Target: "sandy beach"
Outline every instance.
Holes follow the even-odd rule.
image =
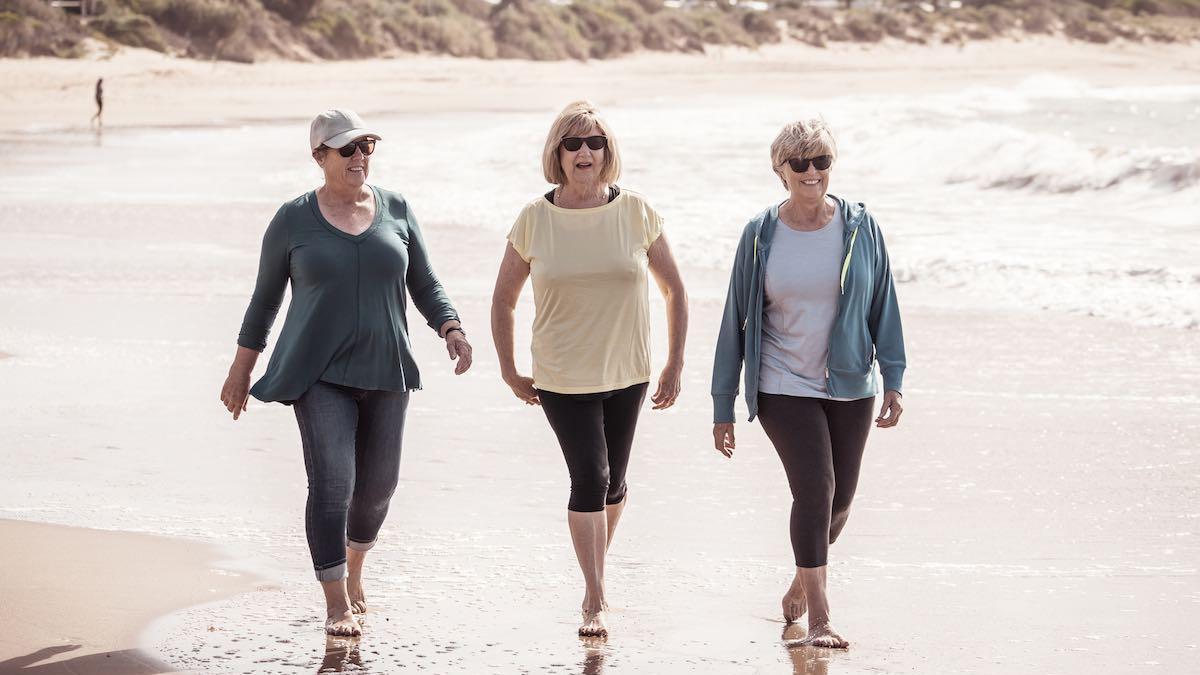
[[[1155,84],[1193,83],[1200,68],[1196,47],[1186,44],[1089,44],[1047,38],[1018,41],[973,42],[964,46],[887,44],[882,46],[836,44],[821,49],[795,44],[770,46],[754,51],[737,48],[712,48],[708,56],[648,53],[612,60],[581,62],[488,61],[429,56],[344,62],[305,63],[278,61],[250,65],[168,58],[156,52],[128,48],[89,60],[0,59],[5,79],[0,131],[85,129],[93,112],[92,95],[96,77],[106,78],[106,122],[110,128],[234,124],[259,121],[308,120],[315,101],[337,100],[365,114],[532,110],[561,107],[564,92],[580,93],[600,105],[627,104],[631,99],[664,105],[680,96],[695,99],[757,95],[797,86],[817,96],[833,87],[862,88],[874,94],[913,90],[924,94],[960,88],[968,84],[1011,83],[1034,70],[1085,75],[1094,85],[1124,84],[1145,79]]]
[[[435,672],[440,673],[1185,673],[1200,659],[1199,620],[1200,374],[1200,270],[1190,254],[1200,236],[1196,119],[1200,111],[1200,48],[1188,45],[1086,45],[1046,40],[924,48],[905,46],[723,50],[707,56],[641,55],[609,62],[528,64],[424,57],[347,63],[241,65],[177,60],[131,49],[105,60],[0,60],[0,449],[0,517],[0,537],[47,553],[38,559],[5,544],[5,569],[37,568],[0,579],[0,673],[163,673]],[[316,186],[304,149],[308,118],[332,105],[354,107],[383,128],[370,182],[402,191],[414,205],[436,265],[476,348],[476,366],[457,379],[436,337],[409,314],[425,387],[411,399],[399,490],[370,566],[365,637],[326,641],[303,533],[305,477],[292,410],[257,403],[235,424],[216,401],[253,281],[262,230],[280,202]],[[791,647],[777,609],[791,572],[786,528],[789,499],[779,460],[757,424],[738,424],[738,452],[727,462],[711,448],[710,360],[734,242],[745,220],[782,195],[763,157],[780,123],[813,110],[830,117],[845,156],[832,191],[866,201],[884,225],[898,281],[910,361],[902,426],[871,436],[851,523],[832,553],[831,592],[836,623],[854,644],[846,654]],[[544,189],[537,160],[546,126],[566,100],[592,97],[622,134],[627,186],[649,196],[666,218],[692,303],[683,397],[672,411],[643,413],[629,477],[631,502],[608,563],[612,637],[603,645],[579,642],[572,623],[583,588],[565,529],[566,471],[544,416],[518,402],[500,381],[486,322],[503,235],[522,204]],[[271,585],[214,572],[212,544],[235,553]],[[87,130],[92,82],[104,75],[108,97],[103,135]],[[517,314],[518,362],[528,365],[529,289]],[[652,289],[656,369],[666,356],[662,302]],[[156,592],[131,592],[152,578]]]
[[[0,554],[0,564],[12,572],[4,585],[0,613],[0,673],[128,675],[147,675],[177,672],[141,646],[140,634],[151,621],[167,612],[194,605],[216,602],[237,593],[256,589],[254,576],[218,567],[215,549],[197,542],[128,533],[109,532],[0,519],[0,536],[8,543]]]

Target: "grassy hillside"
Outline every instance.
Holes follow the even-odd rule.
[[[96,13],[87,19],[52,8],[41,0],[0,0],[0,56],[47,55],[76,56],[83,38],[92,37],[186,56],[249,62],[265,58],[308,59],[354,58],[405,53],[427,53],[488,58],[517,58],[541,60],[607,58],[639,50],[699,51],[707,44],[755,46],[791,38],[821,47],[832,42],[873,42],[891,38],[918,43],[956,42],[1033,34],[1053,34],[1097,43],[1115,39],[1172,41],[1200,38],[1200,0],[927,0],[889,0],[873,8],[817,8],[802,0],[777,0],[765,10],[726,2],[683,2],[667,8],[660,0],[578,0],[568,5],[537,0],[373,0],[95,0]]]

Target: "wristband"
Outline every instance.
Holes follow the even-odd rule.
[[[443,335],[443,339],[447,339],[450,333],[456,331],[460,332],[465,338],[466,336],[465,330],[460,327],[451,327],[445,331],[445,334]]]

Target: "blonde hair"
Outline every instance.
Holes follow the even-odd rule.
[[[838,156],[836,142],[828,125],[823,118],[815,117],[796,121],[785,125],[770,146],[773,171],[783,180],[780,166],[788,160],[794,158],[810,158],[828,154],[836,160]]]
[[[594,128],[607,138],[607,145],[604,156],[604,163],[599,172],[599,182],[611,185],[619,178],[621,170],[620,153],[616,139],[610,128],[599,116],[594,105],[587,101],[576,101],[567,105],[554,121],[547,136],[542,159],[544,176],[549,183],[561,186],[566,184],[567,178],[562,168],[559,151],[561,140],[566,137],[582,135]]]

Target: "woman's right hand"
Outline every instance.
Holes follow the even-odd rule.
[[[251,374],[231,370],[221,390],[220,399],[228,411],[232,413],[234,421],[238,419],[241,413],[247,411]]]
[[[505,382],[512,390],[515,396],[530,405],[540,405],[540,400],[532,378],[517,374],[510,377],[505,378]]]
[[[734,431],[734,423],[715,423],[713,429],[714,444],[716,449],[728,458],[731,458],[736,445]]]

